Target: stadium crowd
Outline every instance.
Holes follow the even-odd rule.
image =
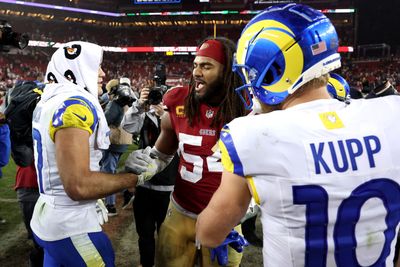
[[[130,78],[132,86],[136,90],[148,85],[153,78],[156,64],[162,62],[166,65],[167,77],[167,85],[173,85],[182,84],[190,78],[191,63],[190,61],[192,57],[186,56],[169,57],[152,54],[135,55],[131,54],[106,53],[104,57],[104,67],[106,74],[106,79],[110,79],[114,77],[126,77]],[[31,81],[38,80],[43,80],[43,76],[46,70],[47,63],[50,57],[51,50],[36,52],[32,49],[34,53],[22,54],[5,54],[0,57],[0,90],[4,90],[11,87],[19,80],[27,80]]]
[[[105,67],[106,79],[114,77],[128,77],[131,81],[132,87],[138,90],[150,84],[153,77],[155,65],[161,62],[166,65],[167,77],[167,84],[172,86],[179,84],[185,84],[190,76],[192,56],[179,56],[171,57],[160,55],[147,53],[141,54],[122,54],[109,52],[105,54],[103,63]],[[400,91],[400,58],[394,57],[389,59],[385,58],[381,58],[359,59],[355,57],[351,57],[343,59],[343,65],[339,72],[348,82],[351,87],[361,91],[365,86],[373,88],[385,81],[390,81],[393,86]],[[31,47],[26,50],[32,49],[32,53],[24,54],[4,54],[0,59],[0,90],[4,90],[11,87],[19,80],[41,80],[52,50],[46,48],[45,52]]]
[[[347,80],[351,87],[354,87],[361,90],[365,87],[371,87],[373,88],[379,85],[385,81],[389,81],[397,90],[400,90],[400,58],[393,57],[389,59],[385,58],[381,59],[366,59],[362,60],[356,59],[344,60],[344,64],[340,71],[343,77]]]
[[[141,27],[104,27],[89,25],[82,23],[72,23],[56,21],[34,21],[34,23],[28,23],[24,20],[19,19],[13,22],[14,26],[30,33],[32,40],[39,41],[46,41],[59,42],[63,43],[74,40],[79,40],[91,42],[104,46],[114,46],[118,47],[131,46],[192,46],[197,44],[204,38],[214,33],[213,25],[206,26],[202,25],[198,26],[180,27],[170,26],[158,27],[154,27],[150,30],[145,30]],[[219,26],[217,31],[219,35],[233,39],[238,39],[240,32],[240,27],[229,25]],[[53,31],[48,31],[50,23],[52,26]]]
[[[13,28],[28,32],[31,40],[49,42],[58,42],[63,43],[74,40],[78,40],[90,42],[105,46],[121,47],[128,46],[194,46],[206,37],[214,34],[213,25],[192,25],[185,27],[168,26],[158,27],[153,27],[149,30],[145,30],[141,27],[116,27],[98,26],[77,22],[71,22],[55,20],[38,19],[32,20],[22,17],[15,17],[13,21]],[[180,78],[184,79],[183,83],[189,78],[193,56],[181,56],[168,57],[151,53],[129,54],[105,53],[104,62],[107,80],[116,77],[127,77],[131,79],[133,87],[140,88],[152,79],[153,69],[157,63],[162,62],[167,66],[167,73],[170,85],[176,85]],[[29,47],[23,51],[15,52],[19,55],[4,55],[0,60],[0,87],[4,87],[4,82],[10,79],[14,82],[18,80],[33,80],[41,78],[41,74],[45,72],[47,63],[55,49],[49,48],[39,48]],[[238,40],[244,25],[218,25],[216,35],[234,40]],[[354,32],[347,24],[339,24],[337,28],[340,45],[352,45]],[[356,86],[358,82],[363,80],[363,76],[352,75],[360,73],[356,69],[353,74],[350,69],[348,74],[341,73],[350,79],[350,86]],[[382,66],[376,66],[377,69]]]

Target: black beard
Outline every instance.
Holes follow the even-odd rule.
[[[218,79],[213,82],[209,84],[207,89],[203,96],[200,96],[195,93],[195,99],[199,102],[208,104],[212,106],[218,106],[220,103],[223,96],[223,92],[224,92],[222,87],[224,83],[220,80],[222,79]]]

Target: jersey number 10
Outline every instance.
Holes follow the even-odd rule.
[[[385,266],[385,262],[390,253],[390,247],[396,233],[396,228],[400,220],[400,186],[391,179],[379,178],[367,182],[362,184],[355,189],[348,198],[344,199],[339,206],[333,234],[335,249],[335,260],[338,267],[360,266],[357,259],[356,252],[357,242],[355,232],[356,225],[360,217],[361,208],[368,199],[375,198],[379,198],[383,203],[387,213],[385,220],[387,228],[384,232],[385,240],[382,250],[379,257],[372,266]],[[302,205],[306,205],[306,227],[305,231],[306,247],[305,266],[318,267],[325,267],[328,247],[327,242],[328,208],[328,195],[325,189],[318,185],[292,186],[294,204]]]

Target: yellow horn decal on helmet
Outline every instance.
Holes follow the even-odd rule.
[[[245,32],[243,32],[238,42],[236,54],[236,59],[238,64],[244,64],[245,59],[248,45],[249,45],[249,41],[259,32],[263,29],[270,28],[280,28],[289,32],[293,34],[293,33],[288,27],[281,23],[277,21],[273,20],[261,20],[257,22],[248,27]]]
[[[294,35],[292,31],[285,25],[275,20],[261,20],[248,27],[245,32],[243,32],[238,42],[236,54],[236,59],[238,64],[244,64],[249,43],[255,35],[259,33],[262,29],[266,29],[258,35],[254,41],[260,38],[267,37],[267,39],[275,43],[282,50],[285,61],[285,68],[281,80],[270,86],[264,86],[262,87],[272,92],[284,92],[294,83],[295,83],[302,72],[304,63],[302,50],[298,44],[292,45],[295,41],[293,37],[284,32],[286,31]],[[244,73],[246,78],[246,82],[250,82],[248,80],[247,73]],[[276,30],[281,28],[283,31]],[[290,47],[289,51],[284,51],[289,48]],[[291,60],[295,58],[298,60]]]
[[[282,31],[271,29],[262,32],[257,38],[265,38],[272,42],[280,48],[282,52],[284,59],[285,63],[283,75],[282,75],[280,80],[270,86],[261,86],[265,89],[269,90],[270,92],[274,92],[278,93],[286,91],[294,84],[301,75],[303,70],[304,60],[303,53],[301,47],[297,43],[295,44],[295,40],[293,37]]]
[[[341,83],[337,80],[333,78],[330,78],[328,82],[333,86],[335,90],[338,97],[345,98],[346,94],[346,92],[342,83]]]
[[[293,34],[293,32],[287,27],[283,24],[277,21],[273,20],[261,20],[257,22],[248,27],[245,32],[242,33],[237,45],[236,56],[237,65],[238,64],[244,64],[249,43],[254,37],[257,34],[263,29],[272,27],[281,28]],[[249,83],[247,73],[243,73],[247,83]]]

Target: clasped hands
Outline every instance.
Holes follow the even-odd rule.
[[[160,172],[169,164],[173,157],[173,155],[167,155],[160,152],[154,147],[145,147],[147,148],[134,151],[130,154],[125,162],[125,171],[130,172],[137,174],[138,178],[137,185],[140,185],[149,180],[157,173]]]

